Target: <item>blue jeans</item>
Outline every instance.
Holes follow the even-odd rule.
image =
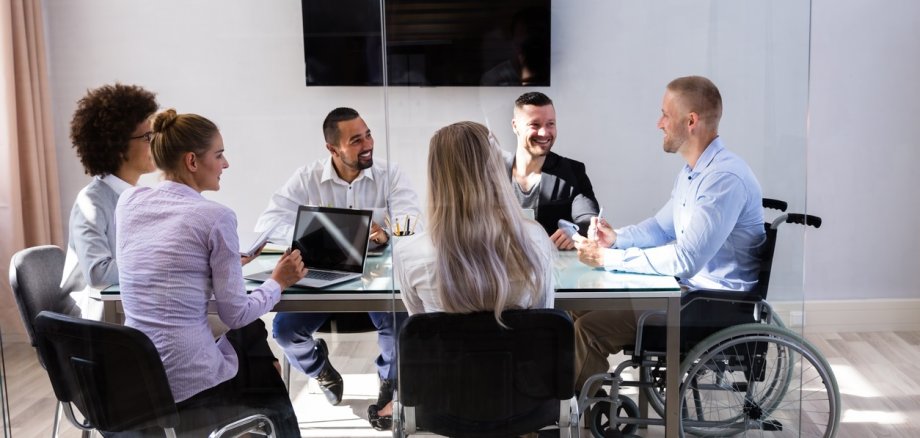
[[[316,343],[313,338],[313,334],[319,329],[332,314],[328,313],[310,313],[282,312],[275,315],[273,323],[273,337],[282,348],[286,357],[293,367],[312,377],[317,377],[325,365],[328,358],[321,357],[315,350]],[[408,315],[402,312],[397,313],[385,312],[367,312],[378,332],[378,343],[380,354],[375,361],[380,379],[395,379],[397,374],[396,359],[397,354],[396,343],[399,328]]]

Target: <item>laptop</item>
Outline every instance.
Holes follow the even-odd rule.
[[[367,255],[372,216],[372,211],[339,208],[308,206],[300,206],[296,218],[291,248],[300,250],[305,265],[308,269],[307,275],[294,285],[310,288],[321,288],[359,278],[363,273]],[[263,282],[270,278],[272,270],[246,276],[245,279]]]

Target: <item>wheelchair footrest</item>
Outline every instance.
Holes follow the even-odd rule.
[[[761,429],[765,431],[782,431],[783,429],[782,424],[778,420],[770,419],[771,420],[766,420],[761,423]]]

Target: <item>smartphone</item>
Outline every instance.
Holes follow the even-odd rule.
[[[558,228],[564,232],[571,240],[575,234],[579,231],[579,226],[576,224],[571,222],[564,219],[558,219]]]

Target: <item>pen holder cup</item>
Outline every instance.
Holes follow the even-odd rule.
[[[400,237],[409,236],[415,234],[415,230],[418,223],[418,217],[415,215],[404,215],[393,218],[385,217],[386,227],[390,232],[392,236]]]

